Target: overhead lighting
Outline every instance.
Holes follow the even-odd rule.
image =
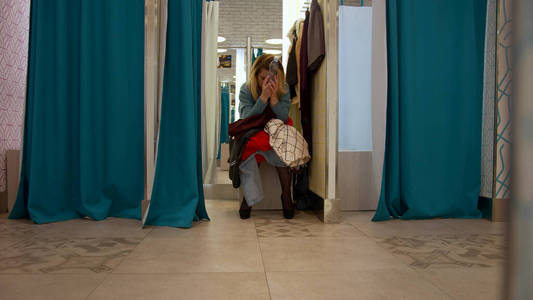
[[[266,40],[267,45],[268,44],[275,45],[279,45],[283,44],[283,40],[281,39],[270,39]]]
[[[226,41],[226,38],[221,36],[218,36],[217,38],[217,42],[220,43]]]
[[[282,53],[281,50],[269,49],[267,49],[263,51],[263,53],[268,54],[277,55]]]
[[[217,53],[223,53],[227,52],[227,49],[217,49]]]

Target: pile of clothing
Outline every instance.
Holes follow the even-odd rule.
[[[248,205],[252,206],[263,200],[263,194],[258,165],[265,160],[270,164],[276,167],[290,167],[296,170],[301,166],[306,164],[310,159],[307,143],[303,137],[293,126],[293,121],[289,118],[286,123],[276,118],[270,107],[267,107],[263,113],[246,118],[229,125],[229,135],[232,137],[230,141],[230,168],[229,175],[234,188],[240,187],[242,179],[243,190]]]

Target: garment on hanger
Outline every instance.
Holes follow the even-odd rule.
[[[298,38],[297,33],[297,23],[295,23],[291,29],[287,36],[291,41],[291,46],[289,50],[289,55],[287,64],[286,81],[289,86],[290,91],[291,99],[297,96],[295,88],[298,81],[298,71],[296,59],[296,43]]]
[[[299,99],[299,83],[298,85],[299,77],[299,64],[298,60],[299,54],[299,47],[302,43],[299,43],[299,33],[301,33],[300,28],[303,20],[297,20],[289,32],[287,36],[292,42],[291,47],[289,53],[289,57],[287,67],[287,71],[286,80],[290,87],[291,97],[291,103],[289,111],[289,117],[294,121],[294,127],[298,132],[302,133],[301,118]]]
[[[304,20],[300,20],[298,21],[297,30],[297,37],[295,53],[296,57],[297,71],[298,69],[297,74],[298,82],[296,86],[296,93],[297,95],[295,99],[293,99],[293,103],[296,103],[298,107],[298,111],[300,108],[300,62],[301,54],[300,56],[301,50],[301,40],[303,32],[303,26]]]
[[[308,34],[310,14],[307,10],[305,20],[303,26],[303,31],[301,36],[300,61],[299,69],[300,77],[300,100],[301,120],[303,132],[303,136],[310,146],[312,143],[311,113],[310,88],[309,90],[308,72]],[[312,145],[310,148],[310,152],[312,152]]]
[[[322,12],[317,0],[313,0],[311,4],[311,9],[309,17],[309,25],[307,35],[308,62],[307,67],[310,72],[316,71],[319,67],[323,60],[325,55],[324,27],[323,18]]]

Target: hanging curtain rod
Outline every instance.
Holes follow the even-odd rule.
[[[360,6],[364,6],[364,0],[360,0]],[[342,0],[341,0],[340,4],[341,6],[344,5],[344,1]]]

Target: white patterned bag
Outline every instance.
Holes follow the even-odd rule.
[[[294,127],[284,124],[280,119],[271,119],[266,125],[264,130],[270,137],[269,143],[275,152],[286,165],[292,168],[296,168],[305,164],[311,159],[308,149],[308,144],[300,133]]]

